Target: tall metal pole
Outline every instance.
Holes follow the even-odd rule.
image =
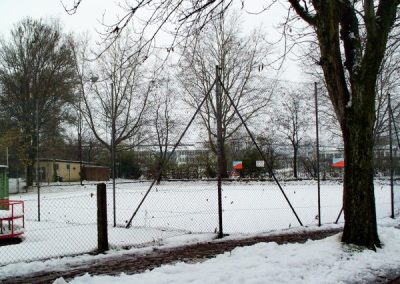
[[[112,170],[113,198],[113,226],[116,227],[116,199],[115,180],[115,126],[116,120],[115,122],[114,112],[115,114],[114,107],[114,85],[112,81],[111,86],[111,133],[111,154]]]
[[[79,112],[78,131],[78,144],[79,150],[78,148],[79,161],[79,165],[80,185],[83,186],[82,166],[83,163],[82,162],[82,113],[81,104],[82,96],[82,92],[80,92],[79,95]]]
[[[216,110],[217,132],[217,150],[218,172],[217,170],[218,176],[218,206],[219,226],[219,230],[218,237],[221,238],[223,237],[223,232],[222,209],[222,95],[219,78],[220,78],[220,72],[219,67],[220,66],[216,65]]]
[[[318,226],[321,226],[321,210],[320,191],[320,162],[319,143],[319,127],[318,108],[318,99],[317,88],[317,84],[315,81],[314,85],[315,105],[316,128],[316,146],[317,166],[317,182],[318,202]]]
[[[37,97],[36,100],[36,145],[36,182],[37,188],[38,208],[38,220],[40,223],[40,176],[39,178],[40,173],[39,166],[39,102]]]
[[[389,150],[390,156],[390,178],[391,198],[391,218],[394,218],[394,188],[393,179],[394,173],[393,160],[393,156],[392,133],[392,116],[391,101],[391,97],[389,93],[388,96],[388,101],[389,121],[389,140],[390,152]]]

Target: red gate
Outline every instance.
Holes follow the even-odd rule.
[[[8,208],[8,210],[0,210],[0,239],[6,239],[15,238],[21,236],[24,232],[25,223],[24,220],[24,201],[2,199],[0,202],[0,208]]]

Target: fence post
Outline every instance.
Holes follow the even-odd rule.
[[[223,149],[222,132],[222,90],[220,87],[220,72],[219,67],[220,66],[216,65],[216,109],[217,131],[217,164],[218,172],[217,170],[218,176],[217,180],[218,188],[218,217],[219,227],[218,238],[223,238],[224,234],[223,233],[222,198],[222,176],[226,170],[223,167],[222,158],[223,152],[222,154]]]
[[[317,189],[318,209],[318,226],[321,226],[321,202],[320,181],[320,163],[319,142],[319,127],[318,106],[318,99],[317,84],[315,81],[314,86],[315,106],[316,127],[316,145],[317,165]]]
[[[107,215],[107,203],[106,188],[106,184],[104,183],[100,183],[98,184],[97,185],[97,217],[98,239],[98,252],[103,252],[108,250],[109,249],[108,242],[108,238]]]
[[[394,182],[393,184],[394,172],[393,153],[392,133],[392,118],[391,100],[391,96],[389,92],[388,97],[388,101],[389,121],[389,132],[390,158],[390,183],[391,209],[391,213],[390,217],[394,219],[395,218],[394,209]]]

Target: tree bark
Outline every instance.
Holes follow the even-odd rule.
[[[380,246],[380,242],[377,231],[376,213],[373,178],[374,167],[373,162],[373,151],[374,139],[373,130],[375,118],[375,111],[374,88],[369,88],[364,84],[353,84],[359,87],[353,88],[353,102],[352,106],[346,109],[346,118],[342,127],[345,156],[345,162],[343,204],[345,223],[342,239],[343,242],[356,244],[373,249]],[[357,94],[357,88],[361,93]]]

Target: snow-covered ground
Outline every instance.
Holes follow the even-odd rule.
[[[394,220],[387,218],[379,220],[379,234],[383,247],[375,252],[368,250],[361,250],[356,247],[340,244],[340,234],[317,241],[309,241],[303,244],[291,244],[279,245],[275,243],[260,243],[252,246],[237,248],[232,251],[219,255],[212,259],[199,263],[190,264],[181,262],[165,265],[150,271],[134,275],[121,274],[116,276],[92,276],[88,274],[72,279],[69,283],[86,283],[90,284],[107,283],[123,284],[128,283],[158,284],[165,283],[216,283],[221,284],[230,283],[357,283],[372,282],[379,275],[383,275],[389,271],[398,271],[400,264],[400,232],[398,228],[400,219]],[[151,251],[154,247],[145,247],[121,251],[113,250],[104,255],[85,255],[25,263],[11,264],[0,268],[0,281],[9,277],[33,273],[44,270],[48,272],[66,270],[70,267],[85,267],[96,263],[99,259],[118,256],[127,253],[133,253],[142,254]],[[163,247],[170,248],[192,243],[213,241],[213,234],[194,234],[170,238],[163,243]],[[295,233],[299,231],[318,231],[318,227],[314,227],[285,229],[283,233]],[[58,278],[53,284],[66,284],[64,278]],[[324,225],[321,229],[339,226],[340,225]],[[228,239],[235,239],[239,236],[229,236]],[[271,235],[276,234],[273,232],[260,235]]]
[[[133,283],[152,284],[173,283],[177,284],[196,283],[222,284],[241,283],[319,283],[362,283],[375,280],[378,275],[390,270],[396,270],[400,268],[400,230],[392,227],[380,227],[379,232],[383,247],[376,252],[343,245],[340,241],[340,234],[317,241],[309,241],[304,244],[294,244],[279,245],[275,243],[261,243],[251,246],[238,248],[201,263],[190,264],[181,262],[162,266],[151,271],[133,275],[122,274],[118,276],[91,276],[87,274],[73,279],[69,284],[102,284],[107,283],[122,284]],[[53,284],[62,284],[66,283],[63,278],[59,278]]]
[[[131,228],[125,230],[125,225],[142,199],[148,187],[148,182],[117,184],[116,195],[116,227],[112,226],[113,222],[112,197],[111,185],[107,186],[109,234],[109,241],[112,249],[162,243],[178,236],[186,235],[191,236],[202,234],[209,235],[218,229],[217,200],[216,183],[206,182],[167,182],[155,187],[150,193],[133,221]],[[0,265],[11,263],[86,253],[95,250],[97,245],[96,204],[96,190],[94,185],[52,185],[41,189],[41,221],[38,222],[37,193],[12,195],[10,199],[25,200],[25,236],[23,242],[19,244],[0,247]],[[235,235],[242,234],[251,234],[299,226],[298,222],[278,187],[270,182],[235,182],[223,184],[223,232]],[[284,190],[304,225],[309,226],[318,224],[317,207],[317,187],[314,181],[284,183]],[[342,202],[342,186],[338,183],[325,183],[321,185],[322,223],[331,223],[335,221],[340,211]],[[375,186],[378,219],[390,216],[390,185],[377,182]]]

